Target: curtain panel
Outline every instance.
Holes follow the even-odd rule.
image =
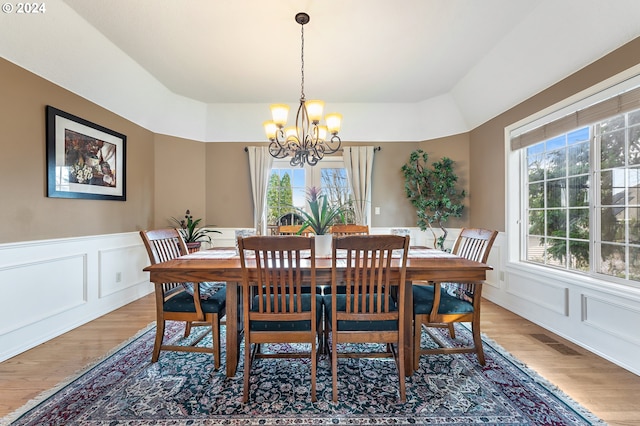
[[[260,235],[266,235],[266,224],[263,218],[267,202],[267,189],[273,161],[273,157],[269,154],[268,147],[259,147],[251,146],[246,148],[248,153],[252,192],[254,207],[254,227]]]
[[[372,146],[359,146],[355,147],[345,147],[343,150],[343,158],[349,184],[354,195],[354,210],[357,224],[369,224],[368,214],[371,195],[372,168],[375,148]]]

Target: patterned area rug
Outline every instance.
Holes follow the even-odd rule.
[[[155,327],[151,326],[104,359],[1,421],[3,425],[296,425],[304,424],[323,425],[597,425],[605,424],[501,349],[496,343],[485,338],[486,366],[480,366],[473,354],[425,356],[421,358],[419,370],[407,380],[407,403],[398,403],[396,373],[393,361],[384,359],[339,359],[339,403],[332,403],[332,386],[329,360],[325,357],[318,363],[317,402],[311,404],[309,385],[310,364],[308,360],[257,360],[253,367],[250,403],[242,404],[242,361],[235,377],[227,379],[223,369],[213,371],[211,356],[206,354],[163,352],[155,365],[150,362]],[[450,340],[443,330],[442,338],[451,345],[462,344],[471,339],[470,331],[461,325],[457,330],[457,342]],[[175,340],[180,340],[183,326],[174,322],[166,331]]]

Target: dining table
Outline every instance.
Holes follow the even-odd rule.
[[[192,253],[167,261],[148,266],[144,270],[150,273],[150,281],[154,283],[183,282],[226,282],[226,373],[229,378],[235,376],[239,359],[243,325],[242,310],[242,268],[239,254],[235,248],[215,248]],[[405,362],[405,376],[413,375],[413,308],[412,285],[430,285],[441,282],[483,282],[486,278],[486,271],[493,270],[491,266],[464,258],[444,251],[423,247],[411,247],[408,252],[406,271],[404,322],[407,326],[403,329]],[[315,257],[316,281],[318,286],[329,286],[331,282],[332,257]],[[337,258],[337,273],[343,272],[346,268],[346,259]],[[306,264],[301,266],[303,270],[310,270],[311,262],[307,260]],[[400,259],[393,259],[392,265],[400,267]]]

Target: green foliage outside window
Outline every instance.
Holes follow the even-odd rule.
[[[640,280],[640,158],[640,110],[609,118],[595,125],[577,129],[527,148],[527,233],[528,241],[527,260],[587,272],[595,272],[625,279]],[[595,216],[593,222],[590,217],[592,211]]]
[[[272,224],[276,224],[279,218],[285,214],[295,211],[291,207],[293,199],[292,194],[291,178],[289,174],[285,173],[281,179],[277,173],[272,173],[269,180],[267,195],[267,204],[268,208],[267,217],[267,223]]]

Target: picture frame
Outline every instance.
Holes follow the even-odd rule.
[[[47,197],[126,201],[126,136],[122,134],[48,105],[46,109],[47,190]]]

